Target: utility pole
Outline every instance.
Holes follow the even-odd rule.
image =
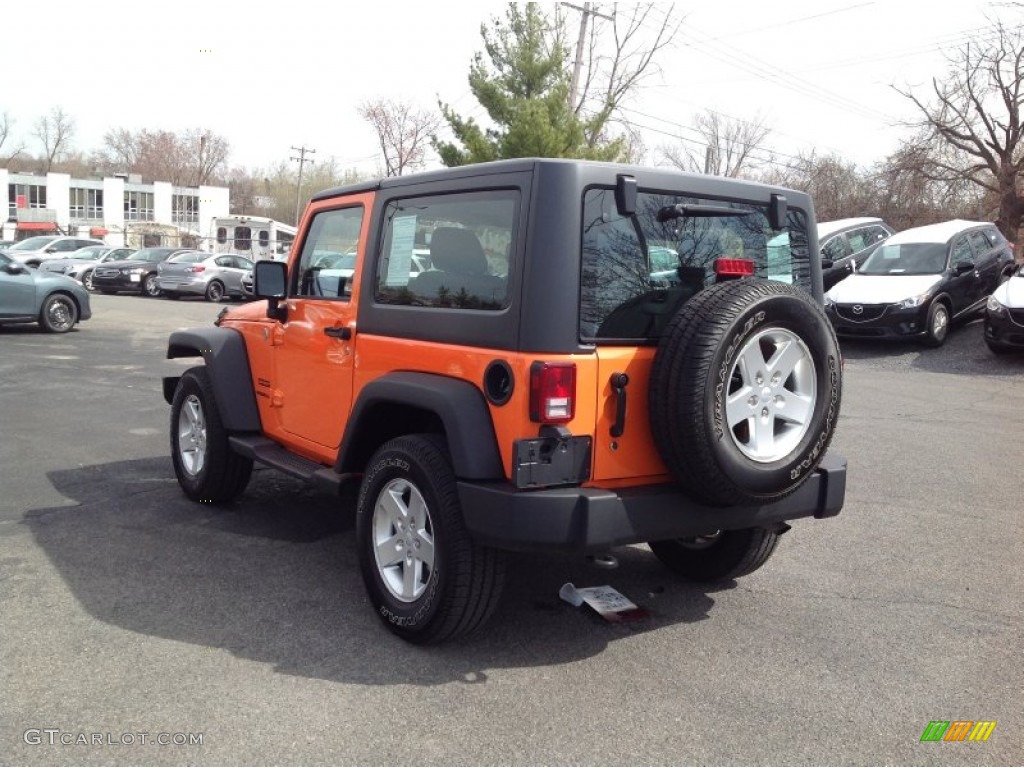
[[[317,150],[306,148],[304,145],[297,148],[292,145],[291,149],[299,153],[298,157],[291,157],[291,160],[299,162],[299,169],[296,196],[296,203],[295,226],[297,227],[299,223],[301,195],[303,172],[305,163],[312,163],[315,161],[306,158],[306,154],[314,154]]]
[[[614,17],[598,12],[592,8],[593,3],[587,2],[582,7],[566,2],[560,3],[581,12],[580,26],[576,49],[569,99],[569,108],[575,111],[577,107],[578,88],[588,21],[590,16],[598,16],[614,22]]]

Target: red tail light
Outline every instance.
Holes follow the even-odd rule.
[[[717,276],[752,276],[755,271],[755,266],[753,261],[745,259],[725,258],[718,258],[714,264],[714,270]]]
[[[574,417],[576,394],[576,365],[572,363],[534,362],[531,367],[530,376],[530,419],[535,422],[549,424],[570,422]]]
[[[203,265],[199,265],[197,266],[193,266],[186,269],[187,272],[194,273],[201,273],[207,268]]]

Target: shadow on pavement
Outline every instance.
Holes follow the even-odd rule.
[[[477,636],[441,647],[415,648],[390,635],[373,614],[365,597],[355,557],[352,526],[353,502],[319,495],[300,483],[270,470],[257,470],[244,497],[230,507],[205,507],[184,499],[175,481],[169,458],[149,458],[49,473],[56,490],[79,505],[28,511],[23,520],[83,607],[97,619],[131,631],[196,645],[198,652],[222,651],[271,665],[284,674],[371,685],[485,682],[487,668],[556,665],[593,656],[620,637],[707,618],[714,601],[707,590],[677,582],[644,547],[616,549],[621,565],[617,570],[601,570],[581,557],[512,554],[509,565],[509,584],[494,620]],[[610,624],[585,609],[576,609],[557,599],[558,588],[568,580],[581,587],[610,584],[652,614],[640,622]]]

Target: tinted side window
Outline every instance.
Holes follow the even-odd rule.
[[[838,260],[854,253],[843,234],[839,234],[825,241],[822,247],[822,254],[825,258],[833,260]]]
[[[966,235],[960,235],[954,240],[952,248],[952,263],[954,266],[960,263],[973,261],[974,257]]]
[[[971,231],[968,236],[976,256],[981,256],[985,254],[993,248],[993,244],[989,240],[982,231]]]
[[[304,243],[298,266],[296,295],[337,299],[348,299],[351,294],[351,286],[354,275],[364,211],[362,206],[351,207],[319,212],[315,215]]]
[[[390,203],[385,212],[385,237],[378,264],[375,298],[380,303],[463,309],[497,310],[507,305],[508,291],[509,254],[513,252],[519,193],[509,189],[484,192],[401,200]]]

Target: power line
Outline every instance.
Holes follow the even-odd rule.
[[[292,150],[299,153],[298,157],[291,157],[291,160],[299,162],[299,169],[296,194],[296,203],[295,226],[298,226],[299,220],[303,171],[305,163],[312,163],[315,161],[306,158],[306,154],[314,154],[317,150],[308,148],[304,146],[298,147],[291,146]]]

